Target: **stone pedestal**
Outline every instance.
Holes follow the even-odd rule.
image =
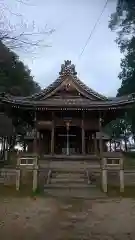
[[[27,156],[23,157],[18,157],[17,161],[16,176],[16,190],[19,190],[20,188],[20,181],[21,169],[25,169],[26,172],[30,170],[32,171],[33,175],[33,183],[32,187],[33,191],[36,191],[38,184],[38,160],[37,156],[33,156],[29,157],[30,156]],[[21,161],[22,159],[25,160],[26,164],[25,165],[21,165]],[[32,164],[27,161],[30,160],[28,159],[33,160],[33,164],[31,165]]]
[[[105,193],[107,192],[107,170],[106,169],[102,169],[102,188]]]
[[[124,192],[124,162],[123,158],[120,158],[120,162],[119,160],[120,166],[120,170],[119,174],[120,178],[120,192]]]
[[[124,192],[124,170],[122,169],[120,169],[120,174],[119,172],[120,176],[120,192]]]
[[[33,191],[36,191],[37,190],[38,182],[38,169],[37,168],[33,170]]]
[[[104,192],[107,192],[107,160],[108,159],[104,158],[102,160],[102,188]]]
[[[20,169],[16,169],[16,190],[19,191],[20,187],[20,182],[21,170]]]

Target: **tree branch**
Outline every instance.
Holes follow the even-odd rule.
[[[45,25],[44,29],[40,29],[36,26],[35,21],[28,25],[24,20],[23,16],[19,13],[15,13],[11,11],[4,1],[1,0],[0,5],[1,16],[0,21],[0,41],[2,41],[9,47],[13,49],[16,48],[20,48],[24,49],[29,47],[30,52],[31,51],[35,50],[32,48],[49,47],[50,47],[50,45],[45,43],[45,37],[48,36],[54,32],[54,29],[51,29],[47,30],[47,25]],[[11,24],[10,20],[6,17],[6,11],[7,11],[11,14],[11,18],[13,14],[13,16],[19,17],[19,23],[15,25]],[[23,4],[28,5],[26,1],[20,0],[15,0],[21,4]]]

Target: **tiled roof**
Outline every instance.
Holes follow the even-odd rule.
[[[90,88],[85,84],[77,77],[77,73],[75,71],[75,65],[71,64],[71,61],[67,61],[69,60],[65,61],[65,64],[62,64],[61,68],[61,72],[59,73],[59,77],[51,84],[46,88],[39,93],[33,95],[28,98],[31,99],[39,99],[46,95],[50,93],[60,85],[65,79],[64,77],[69,76],[71,76],[74,82],[78,85],[85,91],[89,94],[94,96],[95,97],[100,100],[107,100],[107,97],[106,97],[102,95]]]
[[[61,107],[76,108],[74,107],[81,108],[88,108],[92,109],[101,108],[113,108],[121,107],[128,104],[133,104],[135,101],[135,99],[131,97],[131,98],[125,100],[118,98],[118,99],[103,101],[94,101],[87,99],[82,98],[66,99],[57,99],[51,100],[53,99],[47,99],[43,101],[38,100],[34,100],[34,99],[30,101],[27,99],[26,99],[22,101],[21,99],[7,98],[3,99],[3,102],[11,103],[15,105],[31,107]]]
[[[15,105],[20,105],[33,108],[34,107],[62,107],[75,108],[75,107],[95,109],[97,108],[101,108],[120,107],[129,104],[133,104],[135,101],[135,96],[131,94],[131,95],[126,96],[122,97],[108,98],[96,92],[92,89],[88,87],[81,81],[77,78],[77,74],[75,70],[75,66],[70,62],[72,61],[65,61],[65,64],[62,64],[58,79],[56,80],[41,92],[28,97],[16,97],[9,95],[5,95],[1,94],[0,96],[1,102],[5,103],[4,102]],[[79,85],[80,89],[82,89],[84,93],[83,97],[80,96],[76,97],[75,96],[68,98],[60,96],[60,98],[55,98],[55,96],[52,98],[48,98],[49,94],[50,94],[64,81],[67,76],[71,76],[72,79],[78,87]],[[91,98],[92,95],[95,98]],[[86,92],[86,96],[85,98],[85,94]]]
[[[30,100],[31,99],[39,99],[43,97],[44,96],[45,96],[50,93],[55,89],[62,83],[63,79],[59,77],[60,78],[58,78],[51,84],[39,93],[33,95],[29,97],[26,97]],[[83,88],[87,93],[96,97],[99,99],[103,100],[107,100],[107,97],[106,97],[102,95],[90,88],[86,85],[79,79],[78,78],[74,78],[74,80],[78,85],[79,83],[79,86]]]

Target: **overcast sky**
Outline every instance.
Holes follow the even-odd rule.
[[[30,6],[23,4],[14,4],[15,0],[6,0],[7,4],[13,12],[21,12],[28,23],[32,22],[34,20],[36,24],[39,28],[43,28],[47,24],[48,29],[55,29],[55,32],[50,36],[44,36],[45,40],[45,43],[53,46],[49,48],[40,48],[37,53],[33,56],[29,53],[19,52],[20,57],[28,66],[30,68],[35,80],[40,83],[41,87],[45,87],[57,78],[62,63],[67,59],[72,61],[76,66],[79,78],[90,87],[99,92],[108,96],[114,96],[120,84],[120,80],[118,78],[118,74],[120,71],[120,61],[121,55],[115,41],[116,37],[116,33],[112,33],[108,27],[108,23],[111,13],[115,11],[116,4],[115,0],[110,2],[107,6],[98,26],[97,27],[81,58],[79,60],[79,55],[82,50],[89,35],[105,3],[105,0],[37,0],[39,1],[31,0]],[[12,22],[18,21],[16,17],[11,16]]]

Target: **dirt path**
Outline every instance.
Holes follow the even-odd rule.
[[[39,198],[35,199],[27,198],[0,198],[0,239],[4,240],[13,239],[20,240],[24,239],[35,240],[33,239],[58,240],[67,240],[71,239],[82,240],[88,239],[97,240],[108,240],[115,239],[119,240],[131,239],[135,239],[135,200],[128,199],[118,200],[114,199],[106,200],[98,201],[100,200],[75,200],[71,199],[67,200],[48,198]]]

